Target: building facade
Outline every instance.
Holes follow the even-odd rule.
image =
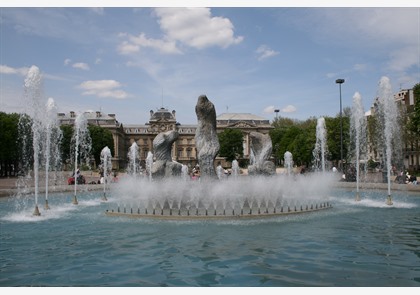
[[[404,133],[404,137],[402,150],[404,167],[411,171],[420,171],[420,143],[418,134],[411,134],[408,130]],[[409,118],[414,111],[415,103],[416,103],[414,94],[413,89],[401,89],[394,97],[404,118]]]
[[[139,158],[141,167],[145,169],[145,163],[148,153],[153,151],[153,140],[159,133],[174,130],[178,132],[179,136],[177,141],[173,144],[172,151],[172,159],[182,164],[193,167],[197,164],[197,153],[195,145],[195,136],[197,125],[185,125],[176,121],[176,110],[170,111],[165,108],[160,108],[155,111],[151,110],[149,121],[145,124],[131,124],[124,125],[117,121],[115,114],[104,114],[100,112],[86,112],[85,115],[89,124],[98,125],[111,131],[114,141],[114,154],[112,160],[113,170],[125,170],[128,164],[128,153],[131,146],[135,141],[139,149]],[[216,118],[217,133],[219,133],[229,128],[239,129],[243,132],[244,138],[243,146],[244,150],[244,159],[249,159],[250,153],[250,146],[249,133],[253,131],[260,132],[266,134],[273,128],[267,119],[248,113],[223,113]],[[58,116],[60,124],[69,124],[73,126],[76,116],[75,112],[70,112],[69,114],[59,113]],[[216,161],[220,161],[225,168],[231,163],[226,163],[223,158],[217,158]]]
[[[402,169],[412,171],[420,171],[420,143],[418,134],[410,134],[409,130],[402,129],[399,135],[401,138],[401,151],[397,152],[402,154],[397,156],[398,158],[394,164],[398,165]],[[393,96],[398,107],[400,119],[401,129],[407,123],[412,112],[414,112],[415,100],[413,89],[401,89]],[[370,141],[369,144],[369,158],[373,159],[378,162],[383,155],[383,151]],[[370,115],[371,116],[375,117],[378,112],[379,103],[379,97],[375,98],[368,114],[368,120]]]

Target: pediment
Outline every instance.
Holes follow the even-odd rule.
[[[255,128],[256,126],[256,124],[250,122],[244,121],[238,121],[240,122],[236,122],[228,125],[227,127],[246,128]]]

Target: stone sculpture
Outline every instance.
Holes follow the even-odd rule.
[[[274,163],[268,160],[270,158],[272,151],[272,142],[269,134],[264,134],[257,132],[250,132],[249,136],[250,140],[251,156],[251,162],[248,168],[248,175],[274,175],[276,172]]]
[[[200,177],[204,179],[217,179],[217,177],[214,165],[214,161],[219,151],[220,147],[216,129],[216,112],[213,103],[209,101],[206,95],[200,95],[198,99],[195,109],[197,117],[198,123],[195,136],[198,164],[199,162],[201,174]]]
[[[175,176],[180,176],[182,169],[182,164],[172,161],[171,151],[173,143],[177,140],[179,135],[177,131],[171,130],[172,131],[163,132],[158,134],[153,141],[153,147],[155,158],[156,159],[152,167],[152,179],[158,179]]]

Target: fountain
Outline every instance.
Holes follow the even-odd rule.
[[[235,180],[239,175],[240,173],[238,161],[236,159],[232,161],[232,175],[234,178]]]
[[[106,193],[106,189],[107,183],[111,182],[110,181],[109,177],[112,169],[112,163],[111,161],[112,157],[110,149],[107,146],[102,149],[100,157],[101,159],[101,165],[103,172],[103,176],[104,180],[103,183],[103,196],[102,201],[107,201]]]
[[[384,152],[386,168],[388,189],[388,194],[386,202],[387,205],[393,205],[391,194],[391,178],[392,160],[392,156],[393,150],[397,150],[396,145],[397,138],[397,134],[399,131],[398,111],[397,107],[392,90],[391,84],[389,78],[384,76],[380,79],[379,84],[378,94],[379,100],[379,116],[381,120],[380,124],[381,123],[384,127],[382,136],[383,136],[385,150]]]
[[[50,209],[48,202],[49,173],[51,166],[51,160],[53,169],[56,171],[61,161],[60,151],[58,143],[61,141],[62,134],[59,125],[56,114],[57,114],[57,108],[53,99],[49,98],[46,105],[45,130],[45,141],[43,141],[45,144],[44,152],[45,162],[45,206],[44,206],[46,210]]]
[[[369,201],[355,203],[353,192],[332,188],[336,181],[329,173],[309,173],[304,176],[288,177],[278,174],[267,177],[259,175],[251,176],[244,174],[239,177],[221,181],[180,181],[181,177],[170,177],[154,181],[149,178],[127,177],[109,187],[115,197],[108,202],[101,202],[102,192],[83,192],[83,206],[72,206],[66,203],[69,196],[65,193],[57,193],[51,196],[51,205],[60,210],[48,210],[38,219],[16,208],[12,198],[0,198],[0,212],[1,232],[0,236],[1,286],[96,286],[168,287],[211,286],[284,287],[312,286],[329,287],[364,286],[417,286],[420,272],[417,266],[418,250],[412,246],[418,244],[418,232],[414,230],[419,227],[420,198],[405,191],[395,192],[393,196],[397,201],[391,211],[383,201],[381,192],[375,189],[369,192]],[[153,163],[153,154],[148,155],[149,172]],[[334,210],[323,210],[331,208],[334,201]]]
[[[322,170],[320,171],[325,172],[325,168],[327,149],[327,144],[326,146],[327,140],[326,135],[325,118],[321,117],[317,119],[316,134],[316,142],[315,147],[313,151],[314,162],[315,168],[317,171]]]
[[[284,155],[284,166],[286,169],[287,175],[291,175],[292,173],[293,164],[293,160],[292,153],[288,151],[286,151]]]
[[[35,66],[31,66],[24,81],[24,96],[25,104],[28,108],[26,112],[30,119],[27,123],[31,124],[32,143],[33,153],[34,192],[35,202],[35,209],[33,215],[37,216],[41,216],[38,206],[39,182],[39,172],[40,160],[42,149],[42,143],[44,127],[45,126],[43,118],[45,111],[42,105],[43,96],[42,79],[39,68]]]
[[[78,165],[78,161],[79,161],[88,165],[89,161],[88,162],[89,155],[91,148],[91,140],[88,129],[87,120],[84,113],[78,113],[75,120],[74,128],[74,132],[72,138],[72,143],[74,148],[73,153],[74,151],[74,179],[75,177],[74,186],[74,191],[73,204],[78,205],[77,194],[77,190],[79,171]]]
[[[146,159],[146,174],[150,182],[152,181],[152,176],[153,158],[153,154],[149,151],[148,151]]]
[[[188,166],[186,165],[182,165],[181,173],[182,177],[183,180],[186,181],[189,179]]]
[[[351,124],[351,136],[353,140],[350,141],[355,143],[354,144],[356,175],[356,196],[355,200],[360,202],[360,193],[359,189],[360,185],[360,164],[361,156],[366,156],[366,145],[367,141],[366,134],[366,130],[367,126],[365,114],[363,107],[362,100],[360,95],[357,91],[353,97],[353,103],[352,108],[350,126]],[[363,159],[365,164],[367,159]]]
[[[138,177],[137,176],[138,166],[139,152],[139,148],[136,142],[133,142],[129,149],[128,155],[129,163],[129,167],[128,171],[132,176],[134,178]]]
[[[196,136],[196,141],[201,149],[197,149],[200,155],[200,170],[207,175],[202,181],[188,181],[186,177],[186,166],[171,161],[171,153],[172,145],[178,134],[174,131],[169,131],[158,134],[153,142],[156,160],[153,164],[153,155],[149,152],[146,161],[146,168],[150,180],[128,178],[121,181],[115,186],[121,202],[125,204],[139,204],[134,208],[121,212],[118,205],[117,210],[112,209],[106,210],[106,215],[148,218],[185,219],[210,218],[256,218],[303,213],[327,209],[332,207],[329,201],[325,198],[331,179],[323,175],[316,175],[294,180],[293,186],[289,185],[290,179],[276,175],[273,162],[269,161],[272,145],[269,135],[251,131],[252,149],[255,158],[251,166],[252,173],[246,177],[238,177],[238,164],[236,160],[232,164],[236,176],[231,179],[225,177],[220,161],[214,170],[214,163],[215,153],[219,146],[214,127],[215,114],[213,104],[204,96],[200,96],[197,103],[196,111],[201,129]],[[289,175],[293,164],[291,153],[286,153],[285,157],[289,166]],[[177,173],[178,165],[183,173]],[[214,177],[213,173],[219,178],[218,183]],[[178,214],[172,214],[176,207]],[[318,185],[321,180],[323,185]]]

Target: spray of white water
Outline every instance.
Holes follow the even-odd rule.
[[[388,196],[392,195],[391,194],[391,180],[392,158],[393,150],[396,150],[395,145],[395,141],[397,134],[399,130],[398,111],[396,103],[394,97],[390,81],[388,77],[382,77],[379,82],[378,96],[379,98],[379,108],[380,116],[382,120],[382,126],[384,126],[383,133],[384,142],[385,146],[385,159],[387,175],[388,185]]]
[[[77,194],[77,184],[78,164],[79,159],[82,165],[83,164],[89,165],[89,159],[91,148],[91,140],[88,128],[87,120],[84,113],[78,113],[75,120],[74,131],[72,139],[74,155],[74,175],[75,179],[74,190],[74,196],[78,195]]]
[[[24,94],[25,106],[27,107],[26,114],[30,117],[31,121],[32,144],[33,150],[33,169],[34,177],[35,199],[35,205],[38,206],[39,180],[39,173],[40,159],[42,147],[43,117],[45,112],[43,106],[43,83],[41,74],[39,68],[35,66],[31,66],[24,81]]]
[[[129,167],[128,172],[135,178],[137,175],[137,171],[139,170],[138,165],[139,167],[139,148],[136,142],[134,141],[130,147],[129,150],[128,155],[129,163]]]
[[[49,176],[49,172],[51,168],[57,171],[58,167],[61,161],[59,146],[58,142],[59,143],[62,137],[61,130],[59,127],[59,123],[57,119],[57,108],[53,99],[49,98],[46,104],[46,114],[44,123],[45,133],[45,141],[42,142],[45,144],[44,152],[45,162],[45,191],[46,209],[48,209],[48,198]]]
[[[293,157],[291,152],[287,151],[286,151],[284,155],[284,166],[287,172],[287,175],[291,175],[293,166]]]
[[[112,157],[110,149],[107,146],[103,148],[100,155],[101,162],[101,166],[103,170],[103,179],[104,177],[103,186],[103,191],[105,197],[106,191],[106,186],[108,182],[109,184],[109,176],[111,175],[112,167]]]
[[[328,201],[332,182],[336,180],[331,173],[314,173],[306,175],[297,175],[293,178],[280,175],[269,177],[259,177],[243,176],[236,178],[228,178],[222,181],[218,180],[214,181],[180,181],[180,177],[174,177],[159,181],[148,181],[147,177],[135,180],[129,177],[123,179],[117,184],[111,188],[118,197],[117,203],[137,208],[143,212],[147,210],[158,210],[166,205],[172,208],[205,209],[224,209],[239,212],[246,205],[263,210],[268,207],[281,204],[281,206],[299,207],[302,205]]]
[[[359,192],[360,174],[360,163],[361,157],[366,157],[366,130],[367,126],[365,113],[363,107],[362,99],[360,93],[356,92],[353,97],[353,103],[351,113],[351,119],[350,123],[351,127],[351,137],[354,144],[355,161],[356,173],[356,184],[357,192]],[[366,163],[366,158],[364,158],[364,162]]]
[[[152,181],[152,174],[153,158],[153,154],[149,151],[146,158],[146,174],[148,177],[149,181]]]
[[[323,117],[319,117],[317,121],[316,132],[316,142],[315,147],[313,151],[313,155],[315,168],[316,170],[320,170],[325,173],[325,166],[327,150],[327,146],[326,144],[327,140],[326,131],[325,120]]]

